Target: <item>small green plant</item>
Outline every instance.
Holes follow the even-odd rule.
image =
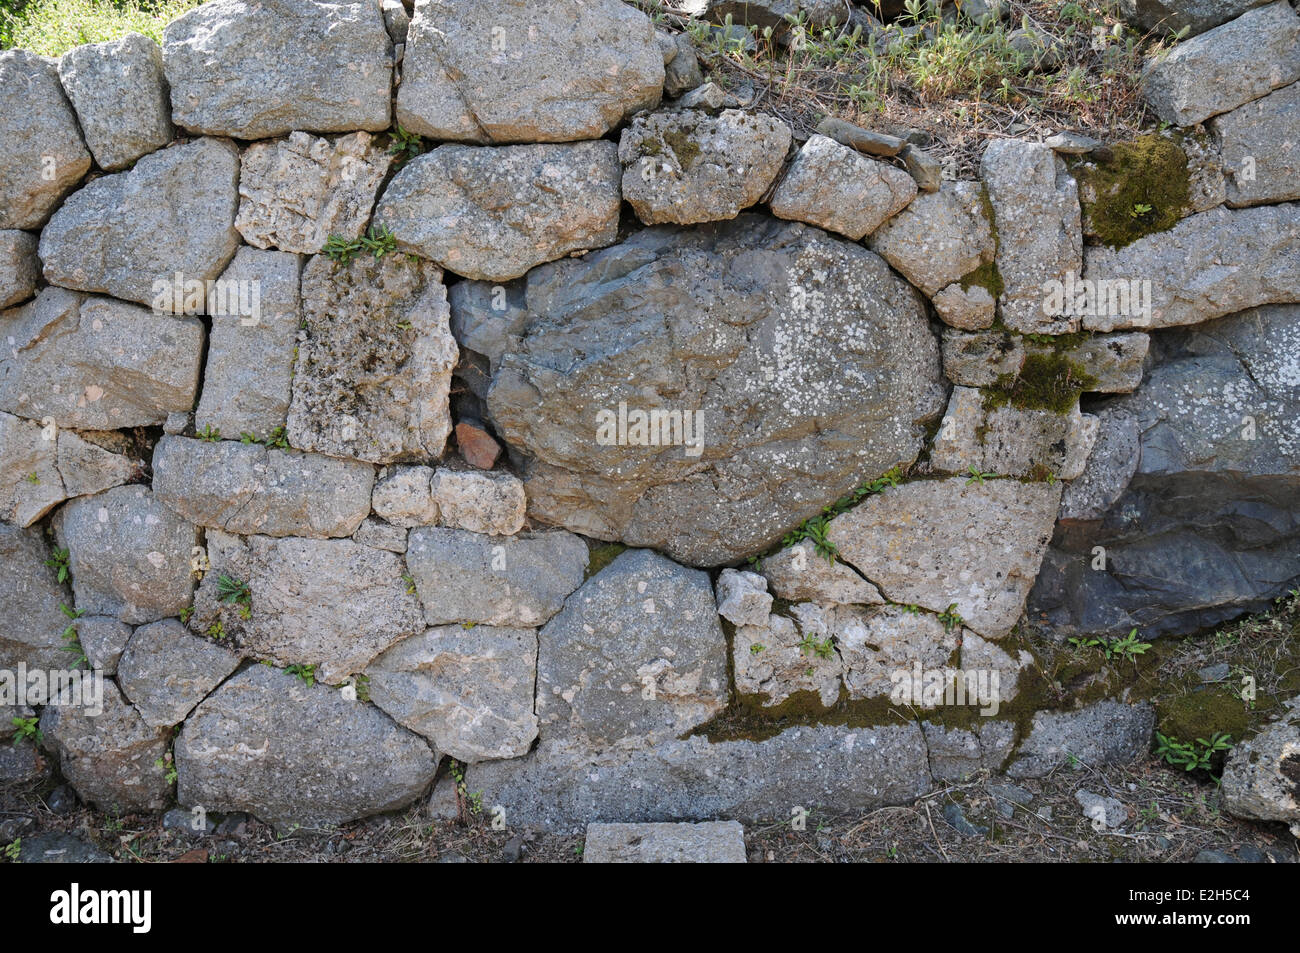
[[[766,646],[760,643],[752,643],[750,646],[750,651],[751,655],[757,655],[765,651]]]
[[[26,477],[27,482],[31,484],[36,485],[40,483],[40,479],[38,475],[34,472]]]
[[[17,744],[20,740],[31,740],[39,746],[43,740],[43,735],[39,728],[39,717],[12,717],[11,722],[14,727],[13,743]]]
[[[968,466],[968,477],[965,485],[970,485],[974,484],[983,485],[987,479],[995,478],[996,474],[992,472],[981,471],[974,465]]]
[[[199,440],[206,442],[218,442],[221,438],[221,432],[219,428],[214,428],[208,423],[201,431],[197,431],[196,435]]]
[[[1130,212],[1130,216],[1133,218],[1139,218],[1152,212],[1154,207],[1149,204],[1139,203],[1134,205]]]
[[[831,659],[834,654],[834,647],[833,640],[829,637],[823,640],[815,640],[811,634],[805,634],[798,645],[803,655],[810,657],[815,656],[824,660]],[[811,674],[813,670],[810,668],[807,673]]]
[[[1157,745],[1156,756],[1177,767],[1182,767],[1188,772],[1199,769],[1209,771],[1214,755],[1230,750],[1233,746],[1230,734],[1216,732],[1208,739],[1198,738],[1193,742],[1184,743],[1156,731]]]
[[[287,438],[286,430],[284,426],[277,426],[271,430],[263,441],[264,445],[273,449],[288,450],[290,447]]]
[[[449,772],[454,782],[458,800],[466,806],[471,814],[478,815],[482,813],[482,792],[470,792],[467,787],[465,779],[463,765],[455,759],[451,759],[449,763]]]
[[[247,620],[251,618],[251,591],[248,584],[222,573],[218,579],[217,595],[218,601],[237,606],[239,615],[242,619]]]
[[[226,635],[223,624],[221,620],[215,620],[206,628],[206,635],[218,641],[224,639]]]
[[[18,863],[21,851],[21,837],[15,839],[3,849],[4,855],[7,860],[14,863]]]
[[[395,235],[385,226],[371,226],[363,236],[357,239],[348,239],[333,235],[328,238],[323,250],[330,259],[344,266],[348,265],[362,252],[368,252],[377,259],[396,250],[397,244]]]
[[[62,638],[66,644],[62,647],[63,651],[69,652],[72,656],[71,664],[74,669],[84,666],[89,668],[89,661],[80,641],[75,621],[85,614],[85,610],[73,609],[62,603],[59,608],[63,614],[71,620],[69,624],[62,633]]]
[[[176,783],[178,776],[172,752],[169,750],[166,754],[155,760],[154,765],[163,772],[167,784],[172,785]]]
[[[1133,658],[1143,654],[1152,647],[1150,643],[1140,642],[1137,637],[1138,628],[1134,628],[1123,638],[1113,640],[1105,645],[1107,659],[1117,656],[1128,658]]]
[[[354,682],[357,699],[363,702],[370,702],[370,680],[368,675],[361,674],[355,677]]]
[[[402,580],[406,585],[406,594],[415,594],[417,591],[416,582],[412,574],[408,572],[402,575]]]
[[[57,580],[60,583],[66,582],[70,574],[70,568],[69,564],[70,554],[68,549],[55,549],[51,558],[45,561],[46,565],[56,570]]]
[[[390,142],[388,148],[388,153],[397,157],[395,164],[399,166],[421,154],[424,150],[423,140],[420,135],[406,131],[399,123],[395,123],[394,127],[390,134]]]
[[[963,626],[964,620],[960,614],[956,610],[956,603],[952,603],[942,612],[938,614],[938,619],[944,626],[946,632],[951,632],[953,628]]]
[[[314,686],[316,678],[316,665],[306,665],[294,664],[286,667],[284,671],[289,674],[297,677],[309,687]]]
[[[194,608],[192,605],[184,607],[180,610],[179,615],[180,621],[184,624],[188,624],[188,623],[194,612]]]
[[[919,614],[920,610],[919,606],[915,604],[906,604],[902,606],[903,611],[908,614],[915,615]]]

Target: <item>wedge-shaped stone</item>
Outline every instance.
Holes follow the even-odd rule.
[[[124,694],[130,699],[147,725],[158,727],[168,727],[179,724],[202,699],[235,670],[240,661],[239,654],[191,634],[178,619],[167,619],[137,628],[122,654],[118,666],[118,681]]]
[[[59,607],[73,604],[68,591],[58,583],[55,570],[46,564],[53,556],[40,528],[23,529],[0,520],[0,603],[6,607],[6,620],[0,628],[0,665],[14,670],[21,662],[33,669],[67,669],[70,657],[61,636],[69,622]]]
[[[824,136],[814,134],[803,146],[778,186],[770,202],[771,211],[778,217],[806,222],[857,240],[872,233],[886,221],[906,207],[918,195],[915,180],[904,171],[861,154]]]
[[[1154,709],[1147,703],[1133,705],[1107,700],[1073,711],[1042,711],[1035,713],[1028,734],[1017,749],[1015,757],[1005,773],[1012,778],[1042,778],[1056,769],[1067,766],[1076,771],[1096,768],[1101,765],[1127,763],[1145,755],[1148,751],[1155,720]]]
[[[878,590],[851,567],[838,560],[829,559],[818,553],[812,541],[806,539],[762,559],[761,572],[776,597],[792,601],[809,601],[825,604],[878,604],[884,601]]]
[[[1049,358],[1059,353],[1071,363],[1079,365],[1095,382],[1088,385],[1090,393],[1126,393],[1134,391],[1142,380],[1144,362],[1150,346],[1149,335],[1139,332],[1091,335],[1079,341],[1067,344],[1059,340],[1043,343],[1021,336],[999,331],[969,334],[956,330],[944,330],[942,349],[945,375],[955,384],[966,387],[985,387],[996,384],[1001,376],[1020,374],[1027,356],[1034,355]]]
[[[37,254],[38,236],[18,230],[0,230],[0,310],[27,300],[35,294],[36,284],[40,274],[40,264]]]
[[[907,207],[870,236],[868,246],[881,255],[929,297],[994,261],[995,242],[985,203],[983,186],[976,182],[945,182],[938,192],[918,195]]]

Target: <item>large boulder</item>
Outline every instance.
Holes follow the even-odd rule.
[[[126,167],[141,157],[166,146],[174,136],[161,52],[155,41],[137,33],[131,33],[124,37],[106,42],[77,46],[60,57],[58,69],[60,80],[75,110],[87,143],[99,167],[106,171],[115,171]]]
[[[169,24],[164,31],[163,51],[165,74],[171,90],[172,116],[176,124],[194,133],[250,139],[270,138],[298,130],[317,132],[383,131],[389,127],[392,77],[392,46],[378,2],[343,0],[326,4],[305,0],[211,0]]]
[[[64,94],[54,61],[20,50],[0,51],[0,88],[5,91],[7,107],[0,115],[0,229],[36,229],[43,225],[57,206],[91,167],[91,156],[82,139],[75,114]]]
[[[1286,0],[1280,1],[1248,11],[1237,18],[1175,46],[1173,50],[1149,61],[1142,75],[1143,94],[1148,102],[1162,120],[1182,126],[1191,126],[1235,108],[1300,79],[1300,17]]]
[[[665,78],[663,60],[648,16],[619,0],[590,0],[580,6],[535,0],[417,0],[408,36],[396,106],[396,120],[406,129],[434,139],[483,143],[557,142],[598,139],[632,113],[658,104]]]
[[[518,277],[534,266],[577,251],[603,247],[616,240],[620,204],[618,156],[612,142],[594,142],[484,147],[445,145],[408,163],[386,189],[376,209],[375,223],[394,232],[399,248],[436,261],[449,270],[470,278],[500,281]]]
[[[428,262],[412,261],[405,255],[390,254],[377,259],[368,254],[340,267],[323,255],[312,257],[303,272],[301,286],[306,338],[298,347],[287,427],[289,443],[296,448],[377,463],[440,457],[451,429],[448,401],[452,368],[457,359],[457,345],[448,328],[448,306],[440,268]]]
[[[32,302],[0,315],[0,337],[7,345],[0,353],[0,410],[63,427],[99,430],[161,425],[171,413],[186,413],[192,408],[199,384],[204,334],[203,324],[195,318],[156,315],[141,307],[105,298],[89,297],[49,286]]]
[[[229,141],[206,138],[148,155],[127,171],[97,178],[67,199],[42,232],[39,250],[48,282],[80,291],[97,292],[151,306],[160,311],[173,311],[191,282],[206,282],[217,278],[234,255],[240,240],[234,225],[238,199],[239,152]]]
[[[873,253],[803,225],[744,216],[732,222],[690,230],[651,228],[610,249],[536,269],[525,279],[518,324],[496,337],[506,350],[488,356],[496,369],[487,403],[498,433],[521,459],[531,515],[580,533],[658,549],[693,565],[715,565],[762,552],[791,527],[868,479],[917,458],[926,422],[941,410],[943,399],[936,349],[919,296]],[[493,311],[491,295],[460,296],[461,325],[513,322],[511,310]]]
[[[153,487],[156,499],[194,524],[244,535],[323,537],[350,536],[370,512],[371,491],[374,481],[374,469],[370,464],[309,453],[305,454],[232,441],[209,442],[165,435],[156,446],[153,461]]]
[[[52,553],[40,529],[23,529],[0,520],[0,603],[6,607],[6,621],[0,628],[0,667],[15,670],[20,663],[32,669],[67,669],[69,657],[61,636],[68,623],[60,607],[72,603],[65,587],[58,583],[55,570],[47,565]]]
[[[595,747],[637,748],[675,738],[719,714],[728,701],[727,649],[707,574],[678,565],[648,550],[626,551],[569,597],[564,608],[539,631],[536,709],[544,739]]]
[[[277,827],[332,825],[407,806],[431,784],[437,765],[436,755],[422,738],[399,726],[376,708],[320,684],[309,685],[295,676],[256,664],[229,679],[190,715],[175,742],[175,761],[178,774],[177,798],[184,807],[199,806],[210,812],[248,812]]]
[[[1259,611],[1300,579],[1300,445],[1293,423],[1300,418],[1300,387],[1295,356],[1300,345],[1300,305],[1261,308],[1162,336],[1160,356],[1140,390],[1109,404],[1100,445],[1113,447],[1097,459],[1093,493],[1070,501],[1030,600],[1031,615],[1051,627],[1059,638],[1082,633],[1118,636],[1137,626],[1145,637],[1199,631],[1247,611]]]

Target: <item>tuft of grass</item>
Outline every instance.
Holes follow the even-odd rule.
[[[161,42],[163,30],[168,23],[201,4],[204,0],[30,0],[18,10],[0,9],[0,48],[15,48],[46,56],[57,57],[77,46],[119,39],[134,31]]]

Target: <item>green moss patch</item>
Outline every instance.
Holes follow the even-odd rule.
[[[995,262],[989,262],[980,266],[958,280],[963,291],[969,291],[971,287],[978,286],[987,290],[994,299],[999,298],[1003,292],[1004,288],[1003,280]]]
[[[626,545],[619,543],[589,543],[589,561],[584,579],[589,579],[607,566],[619,555],[627,549]]]
[[[1186,155],[1178,142],[1151,132],[1128,142],[1117,143],[1101,154],[1075,166],[1073,172],[1079,182],[1082,210],[1090,231],[1109,247],[1121,248],[1145,236],[1165,231],[1177,224],[1190,202],[1189,174]]]
[[[1004,405],[1027,410],[1049,410],[1062,415],[1069,413],[1082,393],[1096,387],[1098,380],[1081,366],[1058,351],[1046,352],[1032,352],[1027,355],[1019,372],[999,376],[994,385],[984,390],[984,407],[991,410]]]

